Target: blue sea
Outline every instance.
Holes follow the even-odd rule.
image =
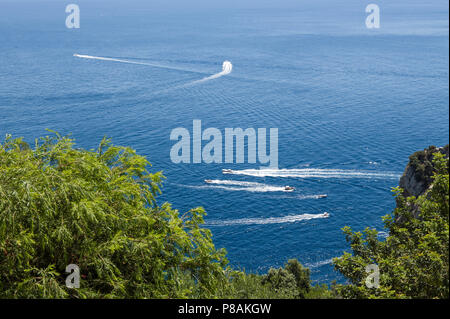
[[[133,147],[153,164],[152,171],[162,170],[166,177],[159,203],[167,201],[182,213],[199,205],[206,209],[206,226],[211,229],[215,246],[226,248],[231,266],[253,272],[265,272],[271,267],[280,267],[291,257],[311,268],[313,282],[326,283],[345,280],[332,268],[331,259],[349,250],[341,229],[347,225],[358,231],[370,226],[384,232],[381,218],[396,207],[391,190],[398,182],[411,154],[430,145],[442,146],[449,142],[449,92],[448,1],[372,1],[380,6],[380,29],[366,29],[366,2],[353,0],[339,3],[328,1],[228,1],[219,5],[208,1],[70,1],[0,0],[0,136],[10,133],[32,143],[36,137],[49,134],[46,128],[73,135],[80,147],[95,148],[104,136],[112,137],[114,143]],[[170,140],[171,131],[179,126],[191,131],[194,119],[202,120],[202,128],[216,128],[223,132],[227,128],[278,128],[279,169],[266,174],[259,172],[260,164],[173,164],[169,152],[175,142]],[[80,6],[80,29],[66,29],[66,5],[72,2]],[[233,64],[232,74],[193,85],[184,85],[221,71],[225,59]],[[137,63],[76,58],[75,53]],[[284,185],[296,187],[294,192],[282,192]],[[239,174],[222,174],[223,168],[235,170]],[[214,184],[205,184],[204,179],[215,180]]]

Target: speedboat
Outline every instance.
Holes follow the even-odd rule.
[[[287,191],[293,191],[296,189],[293,187],[289,186],[285,186],[284,190]]]
[[[324,217],[328,217],[331,215],[327,212],[324,212],[323,215]]]
[[[212,183],[212,180],[207,179],[203,181],[206,183]]]
[[[325,198],[328,196],[325,194],[320,194],[322,195],[317,195],[317,198],[321,199],[319,198]]]
[[[231,174],[233,171],[230,169],[222,169],[222,173],[225,174]]]

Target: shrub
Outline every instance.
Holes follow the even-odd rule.
[[[227,283],[225,250],[215,250],[209,230],[199,227],[203,222],[204,210],[199,207],[181,215],[167,203],[158,206],[157,199],[163,177],[162,172],[148,173],[149,162],[130,148],[111,145],[111,140],[103,139],[96,150],[84,150],[75,148],[73,139],[56,134],[36,140],[34,149],[22,140],[8,136],[0,147],[0,298],[58,298],[62,297],[89,298],[151,298],[212,297]],[[81,289],[68,289],[65,285],[65,267],[71,263],[80,266],[81,278]]]

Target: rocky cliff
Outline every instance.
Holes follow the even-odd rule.
[[[435,153],[439,152],[445,155],[446,158],[449,158],[449,145],[439,148],[432,146],[422,151],[419,151],[411,155],[409,159],[409,162],[400,180],[399,185],[403,190],[403,196],[406,197],[413,196],[417,197],[424,194],[431,187],[433,173],[435,169],[433,165],[433,158]],[[413,212],[414,216],[418,216],[420,212],[418,207],[410,207]],[[396,222],[402,222],[398,218]]]
[[[403,195],[406,197],[413,196],[417,197],[423,194],[430,186],[432,182],[432,176],[434,171],[433,162],[433,154],[437,152],[444,154],[448,159],[449,155],[449,144],[444,147],[438,148],[434,146],[430,146],[429,148],[422,151],[419,151],[410,156],[409,162],[400,180],[399,186],[404,190]]]

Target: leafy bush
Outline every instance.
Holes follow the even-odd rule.
[[[196,208],[180,216],[168,203],[158,206],[156,199],[163,177],[161,173],[148,173],[149,162],[130,148],[111,145],[109,140],[103,139],[97,150],[75,149],[72,138],[59,136],[56,132],[56,137],[46,137],[36,141],[33,149],[21,139],[13,139],[9,135],[0,147],[0,298],[61,298],[66,297],[125,298],[154,298],[213,297],[227,284],[225,250],[215,250],[209,230],[199,227],[203,222],[204,209]],[[65,287],[65,267],[73,263],[80,267],[82,279],[80,289],[69,289]]]
[[[310,273],[309,269],[305,268],[295,259],[290,259],[284,268],[273,268],[269,269],[268,273],[263,275],[251,274],[247,274],[244,272],[234,272],[231,277],[228,289],[222,297],[225,298],[251,299],[255,298],[272,299],[296,299],[319,298],[336,298],[336,293],[328,289],[327,285],[317,286],[312,286],[310,280]]]

